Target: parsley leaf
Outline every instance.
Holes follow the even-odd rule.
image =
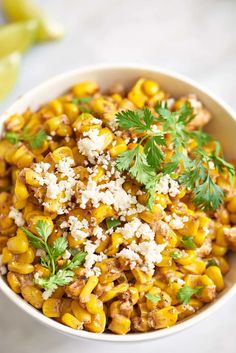
[[[107,218],[106,221],[107,229],[113,228],[116,227],[121,224],[120,220],[118,219],[111,218]]]
[[[154,303],[156,303],[160,301],[161,300],[161,296],[159,295],[152,294],[150,293],[146,293],[145,296],[147,299]]]
[[[184,247],[188,249],[194,250],[196,249],[196,245],[193,240],[194,238],[191,236],[183,236],[182,240],[181,241]]]
[[[45,131],[45,130],[42,129],[39,131],[34,135],[28,137],[27,140],[28,141],[29,141],[31,147],[34,149],[40,148],[45,140],[47,139],[47,135]]]
[[[187,305],[189,302],[192,296],[198,294],[202,291],[203,287],[201,286],[193,288],[192,288],[188,286],[184,286],[179,290],[177,294],[177,298],[180,302],[181,303]]]

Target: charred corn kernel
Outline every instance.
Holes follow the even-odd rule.
[[[177,298],[177,294],[179,291],[181,287],[181,284],[180,284],[176,282],[171,282],[165,289],[166,293],[170,295],[172,302],[173,305],[176,305],[178,302]]]
[[[2,264],[4,265],[12,261],[13,257],[13,255],[9,250],[7,247],[4,247],[2,251]]]
[[[157,329],[166,328],[174,325],[177,321],[178,317],[178,313],[177,309],[173,306],[169,306],[159,310],[157,309],[153,310],[149,315],[149,322],[152,328]]]
[[[21,263],[13,261],[9,263],[8,264],[8,270],[14,272],[21,274],[28,274],[33,272],[34,270],[34,266],[30,264],[25,263]]]
[[[0,160],[0,177],[3,177],[5,175],[6,171],[6,162],[4,160]]]
[[[175,260],[180,264],[184,266],[187,265],[191,264],[192,262],[196,260],[196,254],[194,250],[186,250],[184,256],[178,259]]]
[[[236,197],[233,197],[229,203],[227,204],[227,208],[230,213],[236,213]]]
[[[223,247],[227,247],[227,243],[225,233],[225,229],[229,229],[227,227],[219,226],[217,230],[216,231],[216,244]]]
[[[109,149],[109,154],[110,152],[111,157],[113,157],[113,158],[117,156],[123,152],[127,150],[127,145],[125,144],[118,144],[114,146]]]
[[[68,147],[60,147],[56,149],[52,152],[52,155],[56,163],[58,162],[64,158],[69,157],[73,160],[73,155],[72,150]]]
[[[80,294],[80,299],[81,303],[88,303],[86,302],[90,301],[91,294],[95,287],[97,286],[98,282],[98,278],[95,276],[90,276],[88,280],[84,287],[83,288]]]
[[[154,205],[152,209],[152,211],[145,211],[141,213],[140,214],[140,218],[149,224],[153,224],[162,218],[163,218],[163,211],[158,205]]]
[[[69,119],[71,123],[73,123],[77,117],[79,113],[79,110],[76,104],[70,103],[66,103],[63,105],[64,111],[66,115]]]
[[[145,293],[149,291],[152,287],[153,286],[153,282],[151,280],[150,283],[143,284],[136,282],[134,285],[134,286],[138,291],[140,293],[145,292]]]
[[[96,170],[95,169],[95,174],[92,178],[92,180],[96,182],[97,183],[102,180],[103,175],[104,177],[105,171],[101,166],[98,166]],[[80,176],[80,180],[81,178],[81,173],[79,174]],[[87,169],[86,170],[87,172]]]
[[[71,303],[72,305],[72,299],[68,298],[62,298],[61,300],[61,304],[60,308],[61,316],[62,316],[66,313],[71,313],[72,315]]]
[[[168,246],[171,248],[175,247],[177,245],[178,239],[178,238],[175,232],[168,226],[167,227],[165,232],[156,232],[156,234],[155,238],[158,243],[162,244],[168,242]]]
[[[147,298],[149,297],[145,297],[146,299],[146,304],[149,311],[153,310],[158,304],[158,299],[157,301],[153,301],[149,299]],[[160,289],[156,287],[152,287],[150,291],[147,293],[150,294],[157,297],[157,298],[161,298],[161,291]]]
[[[39,178],[39,174],[32,170],[33,169],[28,168],[26,169],[25,170],[25,176],[26,184],[36,187],[40,186]]]
[[[226,225],[230,223],[229,220],[229,212],[225,209],[220,209],[218,213],[218,218],[221,224],[222,224]]]
[[[90,323],[91,321],[91,315],[88,311],[81,307],[78,301],[77,300],[73,300],[71,305],[72,311],[75,317],[80,321],[84,323]]]
[[[60,316],[60,310],[61,300],[59,299],[54,298],[50,298],[46,300],[45,300],[42,306],[42,310],[44,315],[48,317],[55,318],[61,317]]]
[[[48,108],[56,115],[61,115],[63,112],[63,106],[62,102],[57,99],[54,100],[53,100],[48,104]]]
[[[212,246],[212,249],[211,254],[215,256],[224,256],[226,253],[228,249],[226,248],[228,247],[220,246],[214,243]]]
[[[24,253],[17,256],[17,262],[23,263],[27,263],[30,264],[34,262],[35,257],[35,253],[33,249],[34,248],[29,247],[27,251]]]
[[[29,248],[29,243],[28,239],[26,235],[21,234],[21,236],[17,235],[11,238],[7,241],[7,246],[8,250],[14,254],[22,254],[26,252]]]
[[[25,145],[21,145],[13,155],[12,158],[12,162],[17,165],[17,167],[21,169],[25,167],[29,167],[32,163],[34,158],[33,154],[31,153]]]
[[[96,333],[100,333],[104,332],[106,323],[106,317],[105,312],[101,312],[94,315],[92,315],[91,323],[85,323],[84,325],[87,330]]]
[[[92,108],[94,112],[100,115],[111,112],[115,111],[115,104],[106,99],[102,97],[98,97],[93,100],[91,104],[92,104]]]
[[[212,280],[216,286],[217,291],[220,291],[224,289],[224,281],[220,268],[217,266],[211,266],[206,269],[205,273],[208,277],[212,279]]]
[[[62,299],[62,298],[65,293],[65,291],[63,287],[58,287],[52,294],[51,298],[58,299]],[[48,275],[47,277],[49,277]]]
[[[101,300],[97,298],[97,296],[93,294],[90,294],[90,298],[89,299],[86,303],[86,307],[89,313],[91,314],[95,314],[99,313],[103,311],[103,304]]]
[[[25,119],[23,115],[15,114],[7,118],[7,120],[5,122],[5,126],[6,130],[10,130],[14,132],[16,132],[22,129],[25,123]]]
[[[99,224],[106,218],[108,218],[114,216],[114,212],[111,206],[105,205],[106,204],[101,204],[99,207],[95,208],[92,209],[91,214],[95,219],[97,224]]]
[[[12,290],[16,293],[21,293],[21,285],[19,280],[17,276],[14,272],[8,272],[7,275],[7,281]]]
[[[108,327],[109,330],[117,334],[119,334],[123,335],[129,332],[130,331],[131,323],[130,319],[122,315],[115,315],[117,316],[113,317]]]
[[[76,317],[69,313],[65,313],[61,318],[62,323],[66,325],[67,326],[71,327],[71,328],[79,330],[81,327],[82,329],[82,324]]]
[[[59,136],[64,137],[68,136],[67,137],[72,135],[73,131],[71,127],[70,126],[65,124],[61,124],[56,131],[56,134]]]
[[[45,278],[49,277],[50,275],[50,270],[40,264],[36,263],[34,267],[35,267],[35,272],[39,273],[39,276]]]
[[[138,283],[142,284],[146,284],[146,283],[150,282],[150,281],[152,277],[152,275],[144,272],[139,269],[134,269],[133,268],[132,273]]]
[[[14,164],[12,160],[12,158],[17,149],[17,145],[13,145],[11,144],[5,152],[4,154],[4,158],[6,162],[10,164]]]
[[[222,274],[226,274],[229,271],[230,267],[228,261],[223,257],[218,257],[217,260],[219,264],[220,269],[222,273]]]
[[[142,88],[144,92],[146,95],[151,97],[155,96],[158,92],[160,88],[159,86],[155,81],[151,80],[145,80],[143,84],[142,83]]]
[[[178,312],[178,319],[182,320],[194,314],[195,310],[191,305],[179,304],[181,305],[176,306],[176,308]]]
[[[86,81],[75,85],[72,90],[74,94],[78,97],[86,96],[89,95],[93,95],[98,89],[99,88],[96,82],[94,81]]]
[[[138,92],[132,91],[128,93],[128,99],[138,108],[143,108],[144,105],[147,100],[147,97],[143,94],[140,92]]]
[[[199,226],[199,219],[198,221],[197,217],[191,216],[189,214],[189,220],[188,222],[184,222],[184,227],[178,230],[180,234],[188,236],[190,234],[195,237],[197,234]]]
[[[128,283],[121,283],[113,288],[108,292],[101,296],[101,298],[102,302],[106,302],[114,298],[120,294],[126,291],[129,287]]]
[[[132,286],[131,287],[130,285],[129,290],[131,297],[131,301],[134,306],[138,301],[139,297],[139,293],[137,289],[138,288],[136,288]]]
[[[118,251],[119,250],[119,246],[124,242],[124,238],[123,238],[122,234],[114,232],[111,236],[111,243],[109,247],[107,249],[106,254],[109,256],[115,255]]]
[[[187,265],[183,266],[184,269],[191,273],[196,274],[200,274],[204,273],[204,272],[206,268],[206,263],[202,260],[196,260],[191,263]]]
[[[206,238],[206,233],[203,231],[198,230],[198,231],[195,237],[194,236],[194,241],[197,246],[200,246],[205,242]]]
[[[110,237],[108,236],[106,236],[105,239],[101,240],[98,247],[96,249],[96,253],[98,254],[105,251],[107,248],[110,241]]]
[[[41,309],[43,304],[43,300],[42,293],[38,288],[32,285],[26,285],[28,286],[23,286],[21,289],[21,293],[24,299],[37,309]]]
[[[99,133],[100,136],[103,136],[104,140],[103,150],[104,149],[105,149],[112,143],[114,136],[110,129],[108,128],[102,128]]]
[[[162,256],[162,260],[156,265],[159,267],[165,267],[172,266],[172,262],[173,262],[172,258],[167,254],[169,253],[165,253],[163,250]]]
[[[21,182],[19,178],[17,178],[15,186],[15,194],[18,200],[25,200],[29,197],[29,193],[26,186]]]
[[[36,234],[37,234],[37,224],[39,221],[43,221],[47,223],[48,227],[51,231],[52,233],[54,225],[52,219],[50,217],[41,215],[33,215],[30,219],[28,223],[30,231]]]

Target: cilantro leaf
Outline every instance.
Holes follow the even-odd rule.
[[[53,244],[51,248],[51,252],[54,259],[57,259],[58,257],[63,255],[67,248],[68,244],[67,240],[63,237],[58,237],[53,243]]]
[[[20,140],[20,135],[15,132],[9,131],[11,132],[7,132],[5,135],[5,137],[11,144],[15,144],[19,142]]]
[[[72,103],[76,105],[78,105],[82,103],[89,103],[91,102],[93,98],[89,96],[84,96],[82,97],[75,97],[72,99]]]
[[[28,137],[27,139],[29,142],[30,146],[34,149],[40,148],[45,140],[47,139],[47,135],[45,131],[45,130],[42,129],[39,131],[34,135]]]
[[[113,228],[116,227],[121,224],[120,220],[118,219],[111,218],[107,218],[106,221],[107,229]]]
[[[218,266],[219,268],[219,264],[217,262],[214,258],[212,258],[208,260],[207,263],[206,268],[207,268],[211,266]]]
[[[47,278],[44,278],[40,277],[37,279],[35,279],[35,283],[46,290],[55,291],[59,286],[63,286],[69,284],[73,279],[75,275],[73,271],[67,270],[59,270],[57,273]]]
[[[129,173],[131,176],[139,182],[145,185],[152,179],[155,177],[155,172],[153,168],[148,164],[146,155],[143,153],[137,153],[135,159],[133,166],[130,168]]]
[[[154,168],[155,169],[159,169],[160,167],[161,162],[164,158],[164,155],[160,148],[159,149],[158,144],[161,145],[159,144],[165,145],[165,141],[163,135],[157,136],[159,135],[154,135],[156,136],[151,137],[146,143],[144,147],[144,152],[146,153],[147,159],[148,164]]]
[[[180,250],[177,250],[170,252],[170,256],[175,260],[176,260],[182,257],[182,254]]]
[[[138,132],[145,132],[151,129],[151,125],[153,122],[154,118],[150,110],[146,108],[145,108],[141,110],[131,111],[133,110],[122,111],[117,113],[116,116],[117,121],[120,127],[124,129],[133,129]]]
[[[45,252],[45,245],[43,241],[38,237],[31,232],[26,228],[25,227],[21,227],[21,228],[27,236],[28,237],[31,244],[34,248],[44,250]]]
[[[150,293],[146,293],[145,296],[147,299],[154,303],[156,303],[160,301],[161,300],[161,296],[159,295],[152,294]]]
[[[202,291],[203,287],[201,286],[193,288],[192,288],[188,286],[184,286],[179,290],[177,294],[177,298],[180,302],[181,303],[187,305],[189,302],[192,296],[198,294]]]
[[[211,178],[209,172],[205,180],[202,184],[198,185],[195,187],[193,200],[196,205],[200,208],[206,210],[214,209],[218,209],[220,205],[223,201],[224,196],[224,192],[222,188],[213,182]]]
[[[116,166],[119,171],[123,171],[128,170],[133,161],[135,157],[139,152],[139,147],[137,146],[136,148],[126,151],[118,155],[116,163]]]
[[[73,257],[72,259],[68,261],[69,262],[62,267],[62,268],[68,270],[72,270],[78,267],[84,262],[88,252],[78,251]]]
[[[184,247],[188,249],[194,250],[196,249],[196,245],[193,240],[194,238],[191,236],[183,236],[182,240],[181,241]]]
[[[36,229],[39,235],[46,241],[52,232],[53,229],[51,223],[44,220],[39,220],[36,225]]]

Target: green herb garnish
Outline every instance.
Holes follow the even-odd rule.
[[[219,267],[219,265],[215,259],[213,258],[212,258],[208,260],[206,265],[206,269],[207,268],[211,266],[215,266]]]
[[[183,236],[182,240],[181,241],[183,246],[187,249],[195,250],[197,248],[196,245],[193,240],[194,238],[191,236]]]
[[[127,171],[132,178],[136,179],[139,183],[143,184],[149,196],[148,201],[149,208],[153,207],[155,195],[160,177],[166,174],[173,175],[181,164],[183,166],[183,172],[177,172],[177,179],[179,183],[184,185],[188,190],[192,192],[192,201],[200,208],[206,210],[213,209],[217,209],[223,201],[224,194],[223,190],[215,181],[211,176],[209,162],[214,163],[214,167],[221,173],[228,172],[232,180],[235,174],[234,168],[231,164],[225,161],[221,155],[221,149],[219,143],[203,131],[188,131],[187,126],[194,117],[190,103],[186,102],[177,112],[171,112],[166,105],[158,104],[155,109],[159,117],[154,116],[151,111],[147,108],[131,111],[122,111],[116,114],[118,124],[121,128],[139,133],[140,137],[135,148],[121,153],[117,158],[117,168],[121,171]],[[173,153],[169,161],[165,163],[165,149],[167,136],[171,136],[171,141]],[[193,138],[197,143],[197,147],[191,151],[191,157],[185,153],[186,147]],[[204,148],[209,141],[214,141],[216,147],[214,152],[207,152]],[[162,130],[160,131],[153,127],[156,123],[162,125]]]
[[[85,97],[75,97],[72,99],[72,103],[78,105],[84,103],[88,103],[92,101],[92,97],[88,96],[83,96]]]
[[[145,297],[152,302],[155,303],[159,302],[161,300],[161,296],[159,295],[155,295],[150,293],[146,293],[148,294],[145,294]]]
[[[47,139],[47,135],[44,129],[39,130],[36,134],[30,134],[27,129],[24,129],[21,133],[11,132],[13,131],[8,132],[5,134],[5,138],[12,144],[16,144],[21,141],[26,142],[28,142],[33,149],[40,148],[45,140]]]
[[[182,255],[181,251],[177,250],[170,252],[170,256],[175,260],[176,260],[182,257]]]
[[[200,294],[203,288],[202,286],[197,286],[199,287],[192,288],[188,286],[184,286],[179,290],[177,294],[177,298],[180,302],[181,303],[186,305],[188,304],[190,300],[193,295]]]
[[[87,254],[86,252],[78,251],[73,255],[72,259],[66,261],[62,268],[58,270],[57,259],[64,254],[68,246],[68,242],[65,238],[61,237],[55,240],[51,246],[48,243],[48,239],[53,230],[51,223],[41,220],[36,223],[37,236],[24,227],[21,228],[25,233],[29,239],[30,242],[34,248],[43,250],[45,253],[45,255],[41,256],[40,260],[43,266],[49,269],[51,275],[47,278],[41,278],[35,279],[35,283],[39,285],[43,288],[47,290],[49,289],[53,291],[59,286],[62,286],[69,283],[73,280],[74,274],[72,270],[80,266],[84,261]]]
[[[120,225],[121,223],[119,219],[109,218],[107,218],[106,221],[107,229],[114,228]]]

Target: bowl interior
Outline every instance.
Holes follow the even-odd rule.
[[[207,130],[221,141],[223,145],[225,153],[227,157],[236,159],[236,149],[231,147],[235,146],[236,126],[236,122],[232,112],[228,107],[210,94],[191,81],[180,76],[159,69],[129,66],[121,66],[91,67],[74,71],[58,76],[35,88],[25,95],[21,97],[1,116],[0,125],[0,133],[2,129],[4,120],[10,115],[16,113],[22,113],[28,108],[35,110],[41,105],[62,94],[74,84],[81,81],[90,80],[96,80],[105,92],[113,83],[122,83],[128,89],[138,78],[143,77],[157,80],[161,87],[175,97],[179,97],[187,93],[195,93],[198,97],[212,114],[214,118],[208,126]],[[226,288],[213,303],[207,305],[194,316],[179,323],[173,327],[157,331],[147,333],[131,334],[124,336],[117,336],[113,334],[96,334],[84,331],[76,331],[58,323],[44,316],[37,310],[28,304],[17,295],[13,293],[6,283],[3,277],[0,276],[0,289],[19,306],[29,314],[43,323],[58,330],[58,331],[75,336],[98,340],[113,341],[137,341],[162,337],[179,331],[194,324],[210,314],[223,304],[236,290],[236,256],[230,256],[231,269],[225,278]]]

